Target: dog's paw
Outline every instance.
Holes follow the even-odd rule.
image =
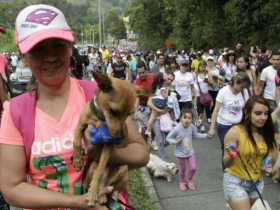
[[[100,197],[99,195],[98,202],[99,204],[103,204],[107,203],[108,200],[106,195],[101,195]]]
[[[171,177],[167,177],[167,182],[172,182],[172,178]]]
[[[83,166],[83,162],[81,160],[73,159],[73,165],[76,171],[80,171],[81,170]]]
[[[87,198],[88,205],[89,207],[93,207],[97,205],[98,203],[98,197],[96,196],[92,193],[88,193]]]

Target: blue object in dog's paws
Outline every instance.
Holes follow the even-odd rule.
[[[95,145],[104,144],[121,144],[122,140],[122,138],[121,137],[113,138],[110,134],[108,128],[106,124],[102,124],[102,126],[98,128],[92,128],[90,131],[90,140],[91,144]]]

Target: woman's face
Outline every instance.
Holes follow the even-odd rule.
[[[245,58],[241,57],[237,60],[237,65],[238,69],[245,70],[246,70],[247,66],[247,64],[244,59]]]
[[[189,66],[186,64],[181,64],[180,67],[180,71],[183,73],[187,72]]]
[[[229,55],[229,61],[232,62],[234,61],[235,56],[233,55]]]
[[[208,60],[207,63],[207,67],[211,69],[212,68],[213,68],[215,64],[213,60]]]
[[[244,86],[244,82],[243,82],[239,80],[235,80],[234,83],[233,87],[237,93],[241,92]]]
[[[253,107],[251,114],[251,121],[252,125],[258,128],[262,128],[265,124],[268,118],[269,113],[269,109],[268,107],[264,105],[259,103],[255,103],[255,105]]]
[[[168,74],[166,79],[166,83],[169,85],[171,85],[175,78],[174,77],[172,74]]]
[[[206,70],[206,66],[204,65],[199,65],[198,72],[201,73],[205,72]]]
[[[175,63],[171,63],[170,66],[170,67],[173,71],[177,70],[177,65]]]
[[[23,55],[23,59],[26,65],[31,69],[33,74],[39,83],[49,86],[54,86],[61,85],[65,79],[68,75],[70,64],[70,58],[72,54],[72,44],[66,41],[59,39],[49,39],[43,41],[39,43],[35,46],[27,53]]]

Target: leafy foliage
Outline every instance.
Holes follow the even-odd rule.
[[[280,31],[280,14],[279,16],[280,1],[276,0],[264,1],[266,0],[203,0],[199,1],[193,0],[160,0],[156,1],[140,0],[134,0],[126,12],[131,17],[131,25],[132,29],[140,34],[140,43],[144,48],[153,49],[164,47],[164,40],[169,39],[173,41],[173,46],[179,49],[188,48],[211,48],[216,47],[231,46],[237,41],[241,41],[246,44],[251,45],[265,45],[271,47],[280,47],[280,40],[275,37]]]
[[[144,181],[140,170],[130,170],[129,173],[128,185],[129,199],[131,204],[134,208],[136,210],[157,210],[159,209],[157,205],[153,202],[146,190],[145,187]]]
[[[117,10],[112,10],[108,12],[105,19],[106,31],[108,33],[116,39],[118,40],[127,38],[126,37],[126,29],[123,21],[121,17],[118,15]]]

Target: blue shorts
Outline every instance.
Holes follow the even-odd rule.
[[[262,180],[256,182],[254,181],[243,180],[236,176],[232,175],[225,171],[223,181],[223,185],[225,200],[229,201],[233,201],[245,199],[252,199],[259,198],[259,197],[256,190],[254,186],[255,184],[260,193],[264,192],[263,191],[264,185],[264,181]]]

